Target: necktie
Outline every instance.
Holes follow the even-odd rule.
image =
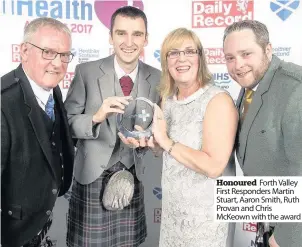
[[[252,99],[254,92],[252,89],[248,89],[248,87],[245,92],[244,101],[244,107],[243,112],[241,118],[241,122],[243,122],[246,115],[249,107],[252,102]]]
[[[124,94],[124,96],[129,96],[133,87],[133,83],[131,78],[128,76],[123,76],[120,80],[120,84],[123,92]]]
[[[54,100],[52,94],[50,94],[47,102],[45,107],[45,111],[48,116],[53,122],[55,121],[54,108],[55,101]]]

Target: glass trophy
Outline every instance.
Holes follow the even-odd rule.
[[[139,97],[129,102],[129,105],[126,106],[123,114],[117,113],[117,127],[118,131],[122,133],[126,138],[131,137],[137,139],[144,138],[142,137],[149,138],[152,134],[152,124],[153,120],[154,110],[153,102],[143,97]],[[142,127],[142,131],[135,129],[135,125]]]

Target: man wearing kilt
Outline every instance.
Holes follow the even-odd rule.
[[[156,88],[160,80],[160,71],[140,61],[139,57],[148,42],[147,21],[145,14],[136,7],[127,6],[116,10],[111,18],[110,37],[110,43],[113,47],[115,54],[99,60],[81,64],[76,67],[75,76],[68,93],[65,103],[69,122],[73,136],[77,141],[77,150],[75,160],[75,168],[67,225],[67,247],[94,247],[99,246],[104,247],[139,246],[145,239],[147,234],[144,207],[143,186],[141,182],[141,176],[143,172],[142,164],[136,164],[133,149],[118,138],[115,113],[123,113],[125,106],[129,104],[129,100],[139,97],[144,97],[158,104],[159,98]],[[105,187],[109,177],[114,173],[124,169],[134,176],[134,194],[129,206],[126,197],[118,201],[117,206],[119,210],[107,210],[104,206],[102,200]]]
[[[64,195],[70,188],[72,180],[74,157],[74,148],[71,134],[62,98],[62,94],[58,84],[63,80],[68,68],[68,64],[72,61],[74,55],[71,52],[72,45],[71,32],[67,26],[60,21],[47,17],[33,19],[24,29],[23,41],[20,45],[21,62],[18,67],[0,78],[1,84],[1,227],[1,247],[39,247],[51,226],[53,215],[53,210],[57,198]]]

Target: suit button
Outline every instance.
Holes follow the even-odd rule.
[[[52,142],[52,145],[55,146],[56,145],[55,142]]]
[[[51,215],[51,211],[49,209],[46,213],[48,216]]]
[[[110,148],[114,148],[115,144],[110,144],[109,146]]]
[[[57,189],[53,189],[52,192],[54,195],[57,194]]]
[[[8,213],[8,215],[12,215],[13,214],[12,211],[9,210]]]
[[[64,154],[60,153],[60,157],[64,156],[62,155]]]

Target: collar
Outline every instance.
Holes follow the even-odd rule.
[[[51,93],[53,96],[53,89],[51,89],[48,91],[41,87],[30,78],[26,73],[24,69],[23,70],[28,80],[35,95],[44,105],[46,105],[49,97]]]
[[[259,83],[254,87],[252,89],[255,93],[259,85]]]
[[[125,73],[123,69],[120,66],[117,61],[116,56],[114,58],[114,69],[118,78],[119,81],[122,77],[127,75],[128,76],[132,79],[132,80],[134,83],[138,72],[138,62],[137,65],[133,71],[129,74]]]

